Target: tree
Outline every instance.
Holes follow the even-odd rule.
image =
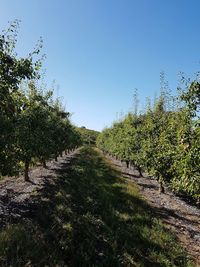
[[[36,77],[38,73],[37,71],[40,64],[40,61],[33,62],[33,55],[40,52],[39,46],[33,53],[30,53],[28,57],[22,58],[18,58],[15,53],[15,48],[17,40],[17,32],[19,25],[19,21],[15,20],[10,26],[7,31],[4,31],[0,36],[0,173],[4,175],[13,173],[13,166],[16,166],[17,159],[16,156],[17,151],[15,145],[15,131],[16,117],[20,111],[18,103],[18,94],[19,86],[22,81],[26,79],[30,79]]]

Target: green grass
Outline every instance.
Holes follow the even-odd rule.
[[[170,266],[178,266],[182,267],[193,266],[185,252],[177,243],[174,237],[168,233],[158,219],[153,216],[153,212],[146,202],[140,197],[137,188],[131,183],[120,177],[120,173],[113,169],[108,161],[102,158],[98,151],[89,147],[81,149],[80,155],[69,165],[64,166],[58,173],[57,178],[51,183],[47,183],[45,190],[32,197],[37,200],[37,208],[33,213],[32,218],[28,218],[19,224],[6,226],[0,232],[0,266],[42,266],[72,266],[77,267],[104,266],[108,267],[127,266],[161,267]]]

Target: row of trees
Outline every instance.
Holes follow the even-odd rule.
[[[69,150],[80,144],[80,136],[71,123],[69,118],[70,114],[66,112],[58,100],[54,100],[53,91],[42,90],[40,85],[40,76],[39,72],[41,65],[41,60],[37,59],[41,49],[41,41],[36,47],[34,51],[24,58],[19,58],[14,51],[17,39],[18,22],[16,20],[5,33],[0,36],[0,175],[12,175],[18,173],[23,166],[25,180],[29,179],[28,174],[29,166],[32,160],[40,160],[46,167],[46,160],[53,156],[55,158],[65,150]]]
[[[148,104],[145,112],[138,115],[137,112],[128,114],[125,118],[120,121],[113,124],[111,128],[106,128],[99,136],[97,142],[98,147],[105,152],[122,160],[127,162],[127,166],[131,162],[138,170],[141,175],[143,170],[147,172],[155,177],[159,181],[161,192],[164,192],[164,183],[170,185],[174,191],[185,194],[199,201],[200,197],[200,122],[199,118],[200,96],[200,84],[197,80],[185,84],[185,89],[179,90],[179,97],[171,97],[167,91],[162,89],[160,97],[155,102],[153,106]]]

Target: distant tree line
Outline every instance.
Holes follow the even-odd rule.
[[[40,70],[42,61],[39,57],[43,42],[39,42],[34,51],[26,57],[22,58],[18,57],[15,52],[15,48],[17,40],[18,20],[10,24],[9,30],[3,32],[0,36],[0,176],[9,175],[13,175],[24,169],[24,176],[25,180],[29,180],[28,172],[31,162],[40,160],[44,167],[46,166],[46,160],[52,157],[56,159],[64,150],[67,152],[77,146],[81,143],[80,135],[70,121],[70,113],[65,111],[59,100],[54,98],[53,94],[53,90],[47,90],[40,85]]]
[[[148,100],[146,110],[140,114],[136,111],[127,115],[121,121],[113,123],[112,127],[104,129],[102,133],[98,136],[97,145],[100,149],[116,158],[126,162],[128,167],[131,164],[137,168],[140,174],[144,171],[155,177],[159,181],[161,192],[164,192],[164,184],[168,185],[176,192],[191,197],[197,201],[200,201],[200,119],[199,115],[200,101],[200,84],[198,78],[193,81],[187,81],[183,76],[184,88],[178,89],[178,96],[172,96],[166,86],[161,90],[160,98],[155,100],[152,106]],[[135,94],[135,104],[137,107],[137,98]]]
[[[96,145],[96,140],[99,134],[99,132],[94,130],[88,129],[87,128],[83,126],[83,127],[76,128],[78,129],[76,130],[80,133],[82,142],[83,144],[92,145]]]

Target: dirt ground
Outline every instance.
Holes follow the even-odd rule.
[[[145,174],[144,173],[144,177],[139,176],[138,172],[132,167],[127,169],[124,164],[114,159],[109,158],[117,169],[121,171],[124,177],[131,180],[138,185],[141,194],[151,206],[156,213],[161,219],[167,228],[175,234],[177,238],[183,246],[187,250],[189,255],[191,255],[195,262],[198,267],[200,266],[200,209],[194,206],[187,203],[179,197],[174,194],[167,188],[165,188],[165,193],[160,194],[158,182],[153,178]]]
[[[49,180],[48,182],[53,183],[53,178],[56,174],[55,169],[61,169],[62,163],[67,161],[70,163],[71,160],[78,151],[78,150],[74,151],[74,152],[64,156],[63,158],[59,157],[57,162],[53,160],[47,162],[47,167],[46,169],[41,166],[32,169],[29,174],[30,180],[29,182],[25,182],[22,175],[16,178],[14,177],[9,177],[1,181],[0,182],[0,226],[4,225],[11,222],[16,222],[22,218],[22,219],[31,215],[31,212],[34,212],[33,207],[34,205],[32,196],[33,196],[44,187],[45,187],[45,183]]]

